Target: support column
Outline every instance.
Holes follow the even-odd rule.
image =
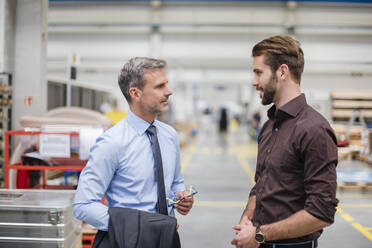
[[[14,59],[13,61],[14,53],[14,29],[13,31],[14,22],[15,2],[14,0],[0,0],[0,73],[9,73],[13,71],[13,67]]]
[[[161,17],[160,13],[161,7],[161,1],[157,0],[152,0],[150,3],[152,8],[151,10],[152,18],[151,16],[152,22],[150,37],[150,54],[149,56],[153,58],[161,58],[162,54],[161,55],[162,43],[162,36],[160,32],[160,23]]]
[[[161,58],[161,52],[162,40],[162,36],[159,31],[159,26],[157,25],[153,25],[151,30],[150,39],[150,57],[155,58],[159,58],[163,59],[165,58]]]
[[[20,129],[20,118],[24,115],[39,115],[47,112],[47,90],[46,67],[47,37],[47,24],[48,0],[17,0],[15,8],[15,24],[13,27],[15,31],[14,59],[13,104],[12,108],[13,112],[12,125],[12,129]]]

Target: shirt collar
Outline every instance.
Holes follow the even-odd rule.
[[[127,115],[126,117],[127,121],[136,131],[139,135],[140,135],[144,134],[148,128],[151,124],[150,124],[146,121],[141,118],[135,114],[130,110],[129,110]],[[157,127],[158,126],[158,122],[159,121],[155,120],[154,121],[152,124],[153,125]]]
[[[293,99],[287,103],[277,110],[276,111],[276,107],[274,104],[268,111],[268,116],[271,120],[272,118],[281,119],[286,119],[296,117],[303,107],[307,104],[305,95],[302,93],[297,97]]]

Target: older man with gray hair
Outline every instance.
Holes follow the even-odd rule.
[[[126,117],[102,135],[97,141],[91,151],[87,165],[81,173],[74,203],[74,213],[76,217],[92,225],[98,229],[104,231],[108,231],[110,215],[109,208],[116,207],[134,209],[152,213],[174,216],[174,207],[181,215],[186,215],[193,206],[193,197],[185,190],[184,181],[181,175],[179,144],[176,131],[170,126],[155,119],[158,114],[168,110],[168,99],[172,92],[168,87],[168,81],[165,71],[166,61],[142,57],[137,57],[129,60],[121,70],[118,81],[120,88],[130,107],[129,111]],[[105,194],[107,206],[100,202]]]

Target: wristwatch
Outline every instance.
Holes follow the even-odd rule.
[[[256,227],[255,238],[256,242],[260,244],[261,244],[265,242],[265,238],[263,232],[262,234],[261,228],[260,230],[261,225],[259,225]]]

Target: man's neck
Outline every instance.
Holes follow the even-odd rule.
[[[291,83],[282,88],[282,90],[278,90],[276,96],[277,99],[274,99],[274,103],[276,107],[276,109],[278,109],[283,106],[287,103],[300,95],[301,95],[301,91],[299,85],[294,83]]]
[[[156,117],[156,115],[151,113],[146,113],[143,109],[133,106],[135,105],[130,105],[130,110],[137,116],[150,124],[152,124],[154,121]]]

